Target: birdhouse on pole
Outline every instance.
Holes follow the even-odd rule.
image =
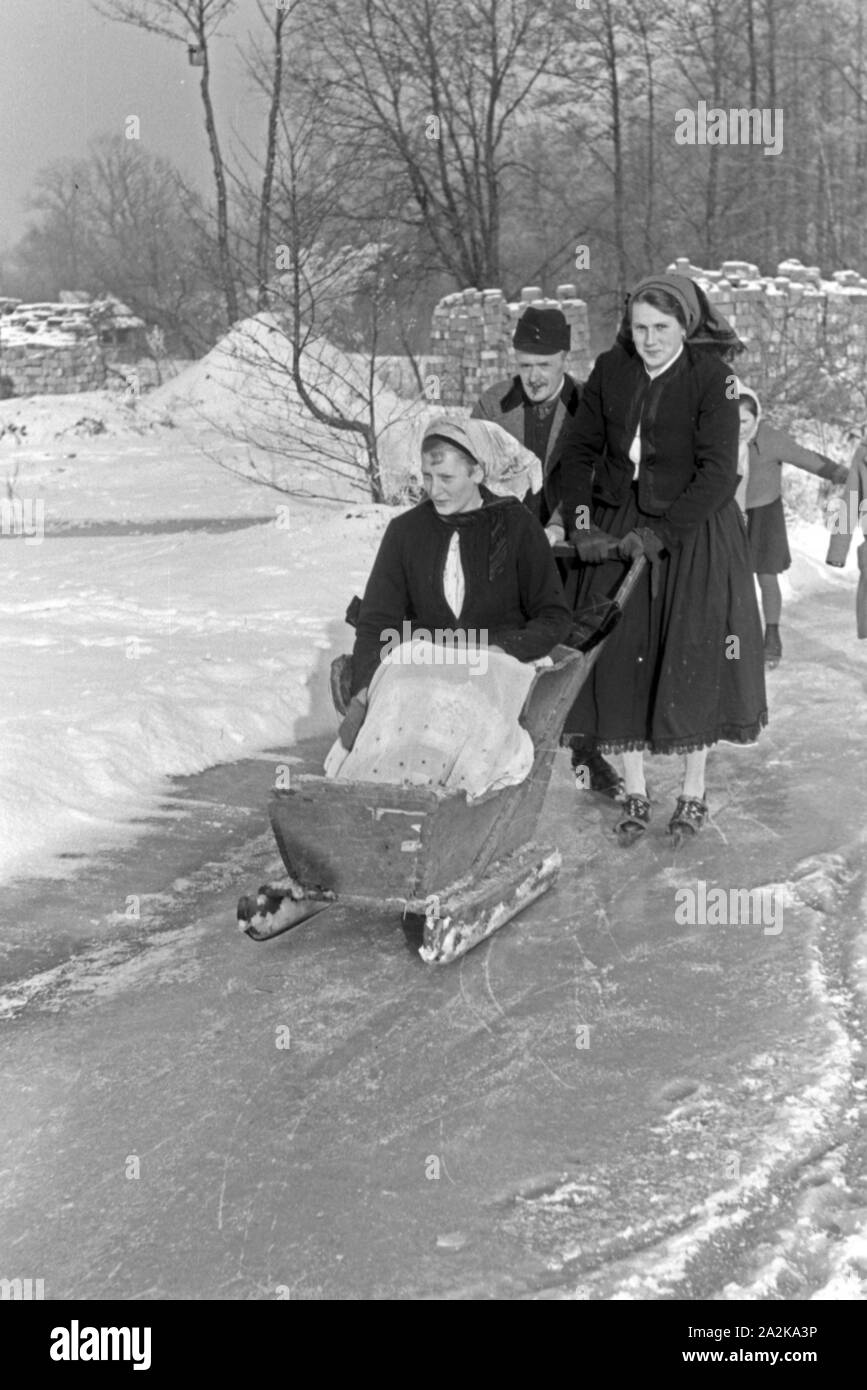
[[[188,45],[188,60],[190,65],[200,67],[204,66],[205,60],[205,51],[203,46],[193,45]]]

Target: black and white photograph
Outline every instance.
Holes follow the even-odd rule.
[[[47,1333],[28,1344],[28,1365],[103,1362],[164,1374],[159,1316],[181,1303],[223,1335],[209,1302],[572,1302],[619,1305],[575,1324],[588,1349],[604,1326],[643,1367],[638,1327],[665,1305],[667,1367],[730,1361],[830,1365],[829,1320],[848,1328],[867,1289],[867,47],[865,0],[0,0],[0,1302],[45,1306]]]

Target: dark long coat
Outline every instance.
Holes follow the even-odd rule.
[[[642,526],[655,532],[665,546],[657,566],[658,592],[652,593],[649,571],[640,580],[566,721],[566,733],[575,743],[609,751],[646,748],[655,752],[689,752],[723,741],[752,742],[767,721],[762,634],[744,522],[736,502],[739,414],[733,375],[717,356],[690,347],[652,382],[640,358],[619,345],[597,359],[562,455],[564,513],[575,536],[574,522],[583,515],[617,539]],[[613,595],[625,572],[624,562],[614,559],[584,568],[577,598],[579,609]],[[628,452],[640,425],[641,453],[637,474]]]

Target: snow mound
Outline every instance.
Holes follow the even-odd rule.
[[[206,423],[255,448],[277,453],[301,470],[314,462],[322,473],[335,472],[342,479],[358,477],[357,485],[366,491],[363,475],[366,453],[362,435],[338,421],[368,423],[372,400],[374,428],[378,437],[393,423],[412,416],[417,408],[383,383],[359,356],[347,354],[323,337],[311,338],[304,348],[301,366],[302,394],[293,378],[293,348],[288,330],[274,314],[263,313],[237,323],[208,354],[149,395],[150,408],[163,410],[180,423]],[[388,491],[400,490],[406,479],[406,469],[397,450],[385,450],[383,466]]]

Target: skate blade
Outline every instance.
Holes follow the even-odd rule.
[[[237,916],[237,928],[252,940],[259,942],[272,939],[288,931],[324,911],[335,903],[335,895],[331,894],[324,898],[295,900],[287,895],[273,910],[267,910],[268,899],[261,893],[256,899],[242,897],[238,903]]]
[[[628,826],[623,828],[616,828],[613,832],[619,846],[623,848],[629,848],[644,838],[646,834],[646,827]]]
[[[673,847],[678,848],[685,843],[690,843],[694,841],[698,832],[690,826],[677,826],[673,828],[669,828],[668,833]]]

